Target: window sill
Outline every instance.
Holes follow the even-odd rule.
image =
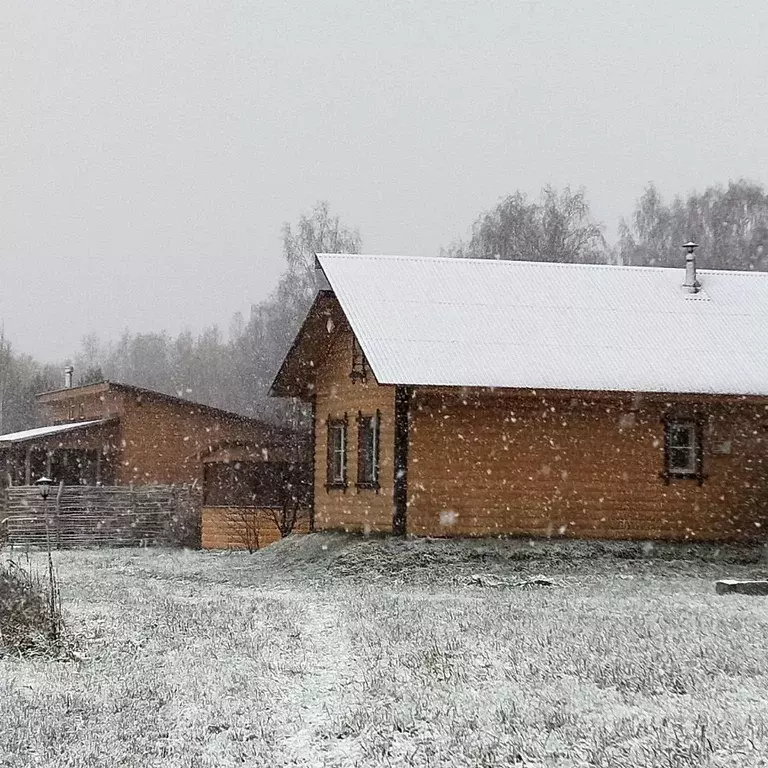
[[[359,482],[355,485],[358,491],[363,490],[372,490],[378,493],[381,487],[378,482]]]
[[[659,477],[667,484],[669,484],[671,480],[695,480],[700,486],[703,485],[704,480],[708,478],[708,475],[695,472],[691,473],[687,472],[680,472],[664,471],[659,473]]]
[[[325,486],[327,492],[334,490],[340,490],[345,492],[349,485],[345,482],[341,482],[339,483],[326,483]]]

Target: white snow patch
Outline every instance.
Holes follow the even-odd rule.
[[[455,525],[458,519],[458,513],[454,511],[450,510],[442,510],[440,513],[440,525],[444,527],[449,527]]]

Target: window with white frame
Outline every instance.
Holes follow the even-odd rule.
[[[358,465],[357,488],[379,489],[379,447],[380,415],[378,411],[375,415],[358,415]]]
[[[671,476],[700,476],[700,439],[696,422],[691,420],[668,420],[666,424],[666,456],[667,464],[666,471]]]

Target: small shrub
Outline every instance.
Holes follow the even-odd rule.
[[[59,589],[52,564],[49,558],[48,578],[46,583],[28,567],[26,568],[11,559],[0,565],[0,653],[32,654],[53,652],[61,648],[63,636],[63,627]]]

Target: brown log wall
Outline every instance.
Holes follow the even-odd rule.
[[[549,392],[541,393],[443,388],[416,388],[410,414],[407,533],[441,536],[521,535],[622,539],[734,541],[764,540],[768,521],[768,407],[758,398]],[[347,327],[335,332],[336,338],[315,376],[315,529],[384,532],[392,531],[395,387],[378,385],[370,372],[365,383],[352,381],[352,336]],[[664,479],[664,416],[703,419],[703,485],[692,479]],[[356,490],[358,412],[372,413],[381,412],[380,491]],[[348,489],[326,489],[327,418],[344,418],[348,419]]]
[[[259,549],[280,540],[280,533],[272,517],[271,510],[266,509],[219,507],[202,507],[202,549]],[[309,513],[308,509],[297,522],[293,533],[307,533],[309,529]]]
[[[269,436],[269,427],[207,409],[194,403],[176,402],[128,391],[110,391],[103,384],[81,389],[63,390],[42,404],[51,423],[72,418],[84,420],[119,417],[114,455],[115,467],[115,483],[120,484],[202,484],[202,466],[199,453],[224,441],[241,441],[261,443],[271,449],[274,439]]]
[[[257,440],[260,436],[251,424],[196,410],[194,405],[187,406],[173,405],[151,400],[141,402],[126,397],[120,417],[121,433],[123,442],[117,481],[122,484],[132,483],[196,483],[199,488],[202,484],[202,466],[199,453],[223,441],[232,440]]]
[[[394,386],[378,386],[372,373],[368,373],[366,381],[353,381],[349,375],[352,369],[352,336],[349,330],[340,331],[316,377],[315,470],[315,529],[372,532],[390,532],[392,528],[394,417]],[[379,490],[357,489],[357,417],[359,411],[364,415],[375,415],[377,409],[380,413]],[[326,489],[327,471],[327,435],[326,422],[328,418],[343,418],[346,413],[348,421],[347,469],[347,489]]]
[[[65,390],[57,394],[56,398],[41,404],[41,408],[49,423],[55,423],[69,421],[83,421],[108,418],[117,416],[121,413],[126,396],[124,392],[105,391],[103,385],[95,385],[91,387],[72,389],[71,394]]]
[[[762,538],[768,518],[768,412],[763,404],[700,402],[687,398],[646,397],[639,406],[627,397],[526,397],[502,392],[475,394],[444,390],[417,390],[412,412],[409,476],[408,532],[423,535],[518,535],[626,539],[714,540],[749,540]],[[704,415],[703,461],[706,478],[701,486],[692,479],[672,479],[668,486],[660,476],[664,463],[663,414],[671,412],[684,416],[697,411]]]

